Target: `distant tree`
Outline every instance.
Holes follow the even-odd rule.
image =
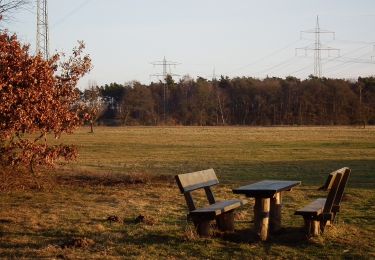
[[[353,124],[360,122],[364,124],[375,124],[375,77],[359,78],[357,82],[335,79],[320,78],[310,75],[308,79],[302,80],[289,76],[285,78],[269,77],[262,80],[249,77],[237,77],[231,79],[223,76],[218,80],[209,81],[200,77],[196,79],[185,76],[176,83],[170,75],[162,82],[152,83],[148,86],[133,82],[125,86],[116,88],[117,95],[114,91],[112,100],[124,96],[122,104],[118,109],[122,122],[137,124],[158,124],[162,122],[169,124],[196,125],[289,125],[302,125]],[[144,95],[144,100],[139,100],[140,95]]]
[[[117,109],[117,106],[119,106],[122,100],[125,93],[125,86],[121,84],[115,83],[111,83],[109,84],[104,84],[106,85],[100,87],[100,95],[114,108],[112,109]]]
[[[94,133],[94,125],[99,118],[104,112],[106,108],[106,105],[101,94],[100,88],[98,87],[96,83],[91,82],[89,88],[84,90],[83,95],[83,99],[85,115],[86,115],[85,119],[89,122],[90,128],[90,133]]]
[[[354,91],[358,92],[359,108],[360,113],[359,114],[359,121],[363,123],[364,128],[367,123],[375,124],[375,77],[371,77],[361,78],[361,76],[358,80],[359,87]]]
[[[29,55],[29,46],[21,44],[15,35],[9,35],[5,32],[0,33],[0,158],[0,164],[12,167],[16,166],[29,168],[32,173],[37,165],[52,165],[56,159],[63,158],[67,160],[72,159],[77,155],[74,147],[61,144],[57,145],[51,145],[48,140],[50,134],[57,139],[64,133],[70,133],[82,122],[78,115],[81,109],[77,106],[79,99],[79,92],[76,87],[78,80],[91,69],[91,61],[89,57],[83,55],[84,44],[80,42],[78,47],[73,50],[73,55],[64,61],[60,61],[60,55],[55,55],[49,60],[44,60],[41,55],[33,56]]]
[[[148,87],[151,93],[151,97],[153,101],[154,105],[153,110],[155,114],[155,124],[157,124],[164,121],[164,96],[165,84],[160,81],[156,83],[152,82]],[[173,114],[178,113],[177,109],[175,106]],[[175,102],[179,102],[176,99]]]
[[[130,119],[141,124],[150,125],[155,125],[156,121],[154,110],[154,103],[150,89],[147,87],[142,85],[138,82],[134,82],[133,88],[129,89],[124,97],[122,104],[122,109],[123,113],[122,117],[123,121],[123,124],[128,124]]]

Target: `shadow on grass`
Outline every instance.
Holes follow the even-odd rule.
[[[259,162],[239,163],[223,165],[218,164],[215,169],[222,181],[227,184],[232,184],[245,183],[250,180],[255,181],[265,179],[301,180],[302,184],[315,185],[321,185],[326,179],[329,173],[337,169],[344,167],[349,167],[352,171],[348,184],[349,187],[362,188],[375,188],[375,180],[373,177],[373,170],[375,167],[375,160],[369,160],[314,160],[265,162]]]
[[[56,229],[50,229],[36,232],[4,232],[0,235],[5,239],[0,240],[0,258],[11,259],[35,259],[39,258],[54,259],[59,258],[60,253],[65,252],[62,250],[69,248],[69,251],[77,249],[80,250],[100,251],[106,243],[109,237],[118,244],[122,243],[121,239],[113,239],[111,235],[115,232],[100,233],[92,232],[87,232],[83,234],[76,230],[71,230],[63,231]],[[27,237],[29,241],[34,241],[36,242],[6,241],[6,237],[19,238]],[[48,251],[44,251],[45,255],[41,256],[40,253],[44,248]],[[84,243],[92,241],[92,243]],[[49,253],[48,250],[52,250]]]
[[[264,245],[271,244],[269,245],[275,244],[293,247],[302,246],[308,244],[308,240],[303,229],[299,227],[289,227],[287,228],[283,228],[276,233],[270,234],[269,239],[265,242],[263,242]],[[233,232],[227,233],[223,233],[222,238],[223,240],[236,243],[246,243],[250,244],[257,243],[261,243],[255,231],[251,228],[247,228],[245,229],[237,230]]]
[[[63,239],[67,239],[68,235],[61,236],[61,232],[57,231],[50,231],[46,232],[35,233],[27,232],[4,232],[0,235],[4,238],[0,240],[0,259],[35,259],[40,258],[39,251],[45,248],[50,245],[60,246],[59,245]],[[7,236],[20,238],[25,237],[36,242],[21,242],[23,241],[14,242],[6,241],[5,238]],[[52,253],[44,257],[53,258],[57,257]]]
[[[56,182],[61,185],[76,186],[85,186],[89,187],[96,186],[104,186],[108,187],[117,186],[122,186],[142,184],[159,183],[170,183],[174,181],[173,177],[169,175],[153,175],[145,173],[139,173],[117,174],[104,174],[102,175],[90,173],[79,173],[75,174],[60,175],[56,176]]]
[[[226,184],[241,184],[266,179],[301,180],[302,184],[313,185],[320,185],[325,182],[328,174],[337,169],[344,167],[348,167],[352,169],[352,173],[347,187],[364,188],[375,188],[375,180],[372,175],[375,167],[375,160],[367,160],[318,160],[284,161],[263,162],[259,161],[239,162],[235,161],[231,162],[213,161],[206,163],[190,163],[184,167],[184,172],[191,172],[209,168],[214,168],[220,180]],[[156,183],[164,183],[173,184],[175,183],[173,175],[181,172],[181,164],[177,163],[174,165],[166,165],[156,161],[154,165],[149,165],[153,170],[154,174],[142,171],[119,174],[120,173],[106,174],[98,174],[85,172],[57,174],[55,177],[57,183],[62,185],[77,186],[115,186]],[[161,169],[159,165],[164,165]]]

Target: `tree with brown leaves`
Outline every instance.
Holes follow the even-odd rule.
[[[84,44],[80,41],[78,47],[74,49],[71,57],[61,61],[62,55],[55,55],[49,60],[44,60],[41,55],[31,56],[29,52],[29,46],[21,44],[15,35],[10,35],[6,32],[0,32],[0,163],[4,166],[13,166],[27,167],[34,173],[35,166],[52,165],[59,157],[68,160],[75,158],[76,154],[76,148],[65,145],[50,145],[47,139],[52,136],[57,139],[64,133],[71,133],[82,121],[79,116],[80,111],[79,100],[79,92],[76,87],[78,80],[91,69],[91,61],[89,56],[83,54]]]

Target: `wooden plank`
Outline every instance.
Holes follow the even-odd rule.
[[[310,216],[314,218],[315,218],[323,212],[323,209],[326,202],[326,198],[318,198],[309,204],[304,207],[300,209],[295,212],[295,215]]]
[[[269,198],[274,196],[274,194],[279,192],[289,190],[294,187],[301,184],[301,182],[299,181],[290,181],[270,180],[266,180],[247,185],[237,188],[233,189],[233,193],[238,194],[244,194],[249,197],[269,197]]]
[[[326,191],[330,189],[332,185],[334,179],[336,175],[336,172],[333,172],[329,174],[326,181],[318,190],[322,190]]]
[[[248,201],[237,199],[233,199],[235,200],[229,200],[218,202],[217,202],[206,207],[199,208],[194,210],[189,213],[192,216],[208,214],[210,216],[214,217],[239,207],[246,204],[247,202]]]
[[[195,210],[196,208],[195,204],[190,192],[185,192],[184,195],[189,211]]]
[[[340,204],[342,200],[344,191],[350,175],[351,171],[349,168],[346,167],[339,170],[343,173],[342,179],[339,185],[335,199],[333,204],[332,211],[336,213],[337,212],[338,212],[340,208]]]
[[[195,190],[201,188],[218,184],[219,182],[213,169],[209,169],[205,170],[196,172],[181,174],[175,176],[176,181],[180,189],[181,193],[182,193]]]
[[[204,187],[207,199],[208,199],[209,204],[214,204],[216,201],[213,193],[210,187]]]
[[[331,188],[328,194],[323,210],[324,213],[330,213],[332,209],[336,196],[338,189],[339,186],[342,179],[342,175],[344,175],[340,172],[337,172],[337,173]]]
[[[318,189],[319,190],[324,190],[326,191],[331,189],[334,182],[334,178],[335,178],[337,173],[341,173],[341,174],[345,175],[345,174],[349,169],[349,173],[350,173],[350,169],[348,167],[344,167],[340,169],[334,171],[329,174],[326,181],[323,186]]]

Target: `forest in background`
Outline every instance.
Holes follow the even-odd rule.
[[[295,77],[258,79],[249,77],[230,78],[221,76],[219,80],[209,80],[200,77],[193,79],[187,76],[176,82],[168,75],[164,82],[161,81],[145,85],[135,81],[124,84],[113,83],[102,86],[93,86],[83,92],[83,96],[95,96],[96,104],[101,100],[101,109],[96,109],[97,115],[97,123],[103,125],[197,125],[201,126],[218,125],[249,125],[253,126],[264,125],[332,125],[375,124],[375,77],[359,78],[355,81],[340,79],[319,78],[311,76],[303,81]],[[92,95],[95,91],[98,95]]]

